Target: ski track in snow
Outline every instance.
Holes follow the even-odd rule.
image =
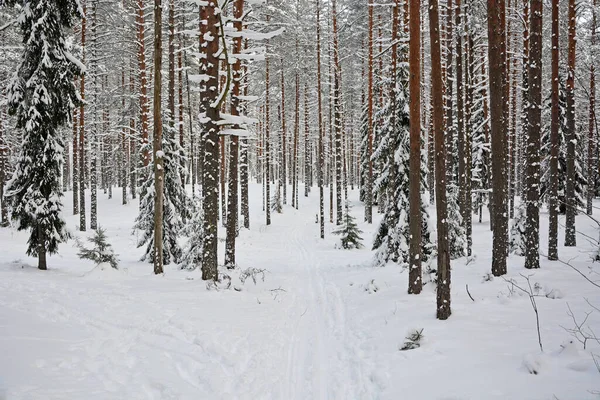
[[[315,224],[307,223],[304,229],[294,229],[289,250],[295,249],[300,252],[299,263],[304,267],[305,275],[299,294],[298,309],[304,307],[293,336],[288,358],[288,390],[286,398],[293,399],[313,399],[317,400],[334,399],[376,399],[375,387],[370,378],[365,378],[365,361],[358,352],[360,343],[358,338],[346,322],[346,309],[342,301],[339,288],[328,279],[322,271],[323,266],[316,253],[308,249],[303,238],[310,237]]]

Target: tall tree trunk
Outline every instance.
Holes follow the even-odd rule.
[[[445,130],[447,157],[446,164],[447,184],[451,186],[454,179],[453,173],[454,165],[453,157],[454,155],[453,144],[453,138],[454,124],[453,117],[454,113],[453,98],[453,85],[454,81],[453,66],[454,24],[455,15],[453,9],[454,0],[447,0],[446,17],[447,52],[446,65],[446,83],[445,87],[446,101]]]
[[[121,164],[119,168],[119,183],[122,189],[121,196],[123,205],[127,204],[127,178],[128,174],[127,163],[126,140],[126,135],[127,129],[124,125],[121,129],[120,142],[121,151],[121,155],[119,158]],[[126,87],[125,78],[125,67],[123,62],[121,74],[122,98],[121,103],[123,115],[122,116],[125,121],[125,113],[126,109],[125,94]]]
[[[264,159],[265,181],[264,183],[265,187],[265,203],[266,225],[271,225],[271,200],[270,196],[271,176],[270,143],[270,69],[269,56],[265,54],[265,107],[264,146],[265,152]],[[269,45],[269,40],[266,44],[267,50]],[[267,23],[270,18],[267,14]]]
[[[86,231],[85,193],[85,178],[86,174],[85,155],[85,75],[83,74],[80,79],[80,90],[82,101],[79,110],[79,155],[78,159],[79,163],[79,172],[78,176],[79,180],[79,201],[80,221],[79,231]],[[81,44],[82,58],[81,62],[85,65],[86,47],[86,35],[87,13],[85,1],[82,5],[83,6],[84,18],[82,19],[81,34]]]
[[[529,122],[528,119],[528,111],[529,103],[528,99],[529,77],[529,71],[528,69],[530,53],[530,0],[523,0],[523,44],[522,67],[521,101],[522,105],[521,118],[521,136],[524,137],[527,135]]]
[[[201,6],[201,34],[205,39],[206,56],[203,61],[204,65],[204,74],[208,77],[202,86],[202,101],[207,123],[204,125],[202,145],[203,149],[203,169],[202,173],[203,191],[204,237],[202,263],[202,280],[218,280],[218,261],[217,254],[219,201],[218,197],[219,185],[219,128],[216,123],[219,118],[219,105],[214,104],[218,97],[219,85],[219,63],[218,54],[219,50],[218,33],[219,20],[216,0],[211,0]]]
[[[464,126],[464,97],[463,74],[463,42],[464,28],[462,24],[462,20],[463,10],[461,0],[456,0],[455,6],[456,40],[456,77],[457,119],[457,146],[458,172],[457,183],[459,191],[458,202],[462,219],[462,225],[466,230],[466,214],[471,212],[465,208],[466,202],[466,186],[465,182],[466,178],[465,173],[466,168],[465,163],[465,140],[464,135],[465,131]]]
[[[137,193],[137,172],[139,156],[138,150],[139,140],[139,135],[136,129],[136,117],[135,112],[132,108],[130,118],[129,141],[129,165],[130,173],[129,182],[132,199],[136,199]],[[130,92],[132,97],[135,92],[135,80],[133,70],[133,66],[130,66],[129,80]],[[108,119],[108,112],[107,117]]]
[[[446,161],[443,125],[444,125],[443,90],[441,67],[441,59],[438,4],[438,0],[429,0],[429,16],[431,52],[431,76],[433,111],[432,115],[435,141],[435,174],[436,182],[435,191],[437,219],[437,279],[438,283],[437,292],[437,319],[446,320],[451,314],[451,308],[450,285],[451,277],[448,241],[446,188],[446,175],[445,171]]]
[[[4,194],[4,190],[7,179],[8,155],[8,144],[5,135],[4,125],[6,118],[3,110],[0,106],[0,227],[6,227],[9,225],[8,218],[8,209]],[[64,163],[68,165],[68,162]],[[67,177],[63,178],[67,180]]]
[[[568,15],[568,72],[566,86],[566,118],[567,164],[566,189],[565,193],[566,211],[565,234],[565,246],[570,247],[576,246],[576,238],[575,217],[577,213],[577,204],[575,194],[575,180],[576,176],[575,167],[575,160],[576,156],[575,147],[576,142],[575,109],[575,82],[574,77],[575,73],[576,51],[576,17],[575,0],[569,0]]]
[[[309,118],[308,95],[308,83],[305,82],[304,95],[304,126],[305,130],[304,135],[304,185],[305,189],[304,196],[308,197],[309,193],[311,178],[310,148],[309,133]]]
[[[559,0],[552,0],[552,27],[551,68],[552,72],[551,87],[551,142],[549,191],[548,195],[549,209],[549,233],[548,256],[548,260],[558,260],[558,173],[559,137],[560,120],[559,113],[559,6]]]
[[[281,120],[282,124],[281,143],[281,164],[280,162],[281,170],[280,185],[284,186],[283,187],[283,204],[287,204],[287,159],[286,126],[285,91],[284,66],[284,62],[282,57],[281,62]]]
[[[333,89],[334,124],[335,138],[335,173],[336,195],[336,224],[340,225],[343,219],[342,210],[342,158],[342,116],[341,93],[341,68],[339,58],[337,23],[337,19],[336,0],[332,0],[332,18],[333,40],[333,66],[334,70],[333,75],[334,82]]]
[[[508,240],[508,224],[506,162],[506,107],[505,103],[506,87],[506,42],[505,19],[505,0],[487,0],[488,36],[489,43],[488,50],[490,105],[491,129],[492,161],[492,177],[493,193],[492,197],[493,207],[493,239],[492,262],[492,272],[496,277],[506,274],[506,264]]]
[[[249,205],[249,159],[248,155],[249,143],[248,138],[244,137],[241,141],[240,156],[240,169],[241,191],[241,209],[244,222],[244,226],[247,230],[250,228]],[[248,81],[247,66],[244,65],[243,70],[244,90],[243,92],[246,97],[248,94]],[[244,39],[244,49],[248,50],[248,39]],[[244,106],[244,111],[247,109]]]
[[[318,179],[320,202],[319,220],[320,226],[320,238],[324,239],[324,191],[323,187],[324,183],[324,130],[322,114],[322,104],[321,81],[321,52],[320,29],[320,1],[316,0],[316,20],[317,44],[316,48],[317,54],[317,87],[318,109],[318,129],[319,133],[318,146]]]
[[[73,108],[72,123],[72,133],[73,137],[72,146],[72,169],[73,211],[73,215],[77,215],[79,212],[79,147],[79,139],[78,130],[79,126],[78,119],[78,108]]]
[[[292,194],[292,206],[298,209],[298,185],[299,181],[298,176],[299,175],[298,144],[300,117],[300,89],[299,66],[299,47],[298,38],[296,38],[296,55],[295,78],[295,106],[294,129],[293,157],[292,166],[293,169],[292,174],[293,183]],[[298,2],[297,3],[297,9],[298,7]]]
[[[373,70],[373,8],[374,6],[370,0],[369,0],[368,9],[368,22],[369,26],[368,39],[368,86],[367,97],[368,117],[367,121],[368,127],[368,143],[367,147],[368,171],[367,181],[365,187],[365,221],[370,224],[372,223],[373,191],[373,165],[372,161],[373,143]]]
[[[231,137],[230,143],[228,191],[227,221],[226,234],[225,266],[228,268],[234,268],[236,263],[236,239],[238,227],[238,158],[239,152],[238,148],[239,138],[235,135]],[[242,75],[241,59],[235,57],[235,62],[232,69],[233,77],[233,84],[231,96],[231,115],[236,116],[240,116],[240,100],[239,100]],[[235,0],[233,7],[234,29],[241,35],[234,37],[232,52],[234,57],[242,52],[242,21],[244,4],[244,0]],[[239,129],[239,126],[234,126],[235,129]]]
[[[409,257],[410,261],[408,294],[419,294],[422,289],[421,254],[421,223],[422,225],[420,184],[421,176],[420,154],[421,150],[421,133],[420,64],[420,0],[411,0],[409,14],[410,35],[409,46],[409,84],[410,100],[409,104],[410,126],[410,161],[409,184],[409,227],[411,239],[409,249]]]
[[[540,145],[542,95],[542,24],[543,0],[531,0],[531,17],[530,24],[531,34],[530,43],[529,82],[528,133],[526,154],[527,158],[526,177],[526,218],[525,241],[525,268],[530,269],[539,268],[539,210],[540,156],[539,151]]]
[[[474,43],[472,33],[468,27],[465,46],[465,52],[467,65],[465,69],[465,80],[466,88],[465,93],[466,103],[464,141],[464,147],[465,169],[463,182],[464,188],[463,223],[466,231],[467,247],[467,256],[472,256],[472,217],[473,213],[472,208],[472,127],[473,94],[474,90],[474,60],[473,51]],[[467,18],[465,22],[469,28],[472,22],[470,19],[472,2],[467,2],[466,7],[468,11],[466,12]]]
[[[141,124],[141,137],[142,159],[142,163],[144,167],[149,166],[149,116],[148,87],[146,67],[145,40],[145,5],[144,0],[137,0],[137,16],[138,38],[138,53],[139,75],[140,84],[139,93],[140,120]]]
[[[92,6],[91,47],[90,67],[92,80],[92,122],[90,132],[90,189],[91,193],[90,210],[90,228],[95,231],[98,225],[97,210],[97,158],[99,149],[97,142],[98,140],[97,127],[99,123],[98,114],[98,94],[99,90],[98,77],[98,55],[97,50],[98,46],[97,27],[97,6],[98,0],[92,0]]]
[[[154,253],[153,257],[154,269],[155,274],[163,274],[163,241],[164,187],[164,163],[162,151],[162,114],[161,116],[162,81],[162,0],[154,0],[154,81],[153,104],[153,143],[154,165],[154,184],[155,188],[154,201]]]
[[[593,215],[593,201],[596,182],[595,170],[597,161],[595,157],[595,153],[596,139],[594,134],[596,98],[595,75],[595,57],[597,17],[596,12],[596,0],[593,0],[591,38],[590,48],[592,61],[590,64],[590,84],[589,104],[588,157],[588,168],[587,199],[587,215]]]

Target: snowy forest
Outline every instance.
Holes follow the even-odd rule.
[[[0,0],[0,400],[27,399],[292,399],[581,400],[600,399],[600,129],[596,82],[600,68],[600,0]]]

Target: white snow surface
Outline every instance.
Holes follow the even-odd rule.
[[[364,250],[337,250],[333,224],[326,224],[326,239],[321,241],[314,215],[318,212],[318,193],[314,189],[308,199],[300,195],[300,211],[286,205],[282,214],[272,214],[272,225],[266,227],[260,201],[261,186],[251,185],[251,229],[239,232],[237,259],[240,268],[266,268],[264,281],[235,283],[241,290],[207,290],[199,271],[182,271],[170,264],[163,276],[153,276],[152,265],[138,261],[144,249],[136,249],[131,230],[138,209],[137,200],[121,206],[119,188],[111,200],[99,192],[99,221],[120,259],[120,270],[94,268],[93,263],[78,259],[73,242],[61,245],[60,254],[49,258],[49,271],[37,271],[36,260],[25,256],[27,233],[0,227],[0,399],[67,399],[71,400],[142,399],[223,399],[340,400],[363,399],[485,400],[581,400],[598,398],[600,375],[590,354],[600,354],[599,344],[589,342],[586,350],[564,330],[574,326],[567,312],[567,302],[580,321],[590,309],[584,298],[600,307],[600,291],[567,266],[542,259],[540,271],[525,271],[522,257],[509,257],[507,279],[513,278],[522,286],[526,284],[520,273],[533,274],[530,281],[541,284],[541,295],[537,297],[544,353],[539,351],[534,314],[528,296],[510,293],[508,284],[500,277],[487,282],[481,278],[491,270],[491,237],[487,215],[483,223],[474,222],[474,262],[461,259],[452,263],[452,317],[447,321],[435,320],[435,292],[429,283],[420,295],[407,295],[407,272],[393,265],[375,269],[370,248],[379,217],[370,225],[363,223],[363,209],[354,190],[350,199],[365,240]],[[578,248],[559,248],[559,254],[596,282],[600,279],[590,268],[600,269],[590,260],[591,245],[580,235]],[[407,332],[424,329],[420,348],[399,352]],[[64,210],[70,230],[80,238],[92,234],[77,232],[79,216],[71,216],[71,193],[66,193]],[[577,216],[578,230],[597,238],[596,229],[584,215]],[[600,312],[592,313],[586,323],[600,335]],[[542,212],[542,252],[547,248],[547,213]],[[224,245],[221,241],[218,256],[223,257]],[[475,301],[471,300],[465,290],[466,283]],[[562,296],[543,296],[552,290]]]

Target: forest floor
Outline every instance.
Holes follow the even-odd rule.
[[[49,271],[37,271],[36,260],[25,256],[27,233],[0,228],[0,397],[12,400],[200,399],[349,400],[355,399],[492,400],[573,400],[598,399],[600,388],[600,374],[591,354],[600,355],[600,343],[589,340],[586,349],[566,330],[574,327],[568,305],[579,323],[590,313],[585,326],[600,335],[600,313],[590,305],[600,308],[600,290],[564,263],[543,261],[541,270],[525,271],[522,257],[510,256],[507,277],[523,288],[528,284],[522,274],[528,274],[536,288],[543,353],[539,348],[535,316],[529,297],[501,278],[484,279],[491,267],[491,236],[486,213],[483,223],[474,222],[474,258],[452,262],[452,317],[447,321],[435,320],[435,292],[429,283],[420,295],[407,295],[407,273],[394,266],[373,268],[370,247],[379,217],[372,226],[360,222],[366,247],[360,250],[337,250],[333,224],[326,224],[326,240],[319,240],[315,216],[318,211],[318,193],[300,197],[300,211],[285,205],[283,214],[274,214],[272,225],[266,227],[260,201],[260,185],[251,185],[251,230],[240,230],[237,257],[240,269],[265,269],[254,284],[251,278],[241,283],[239,270],[232,273],[232,289],[207,290],[199,271],[183,271],[168,265],[163,276],[153,276],[151,264],[138,262],[142,252],[130,230],[138,210],[137,201],[121,206],[119,190],[111,200],[99,194],[99,220],[120,258],[120,270],[101,270],[88,261],[79,260],[73,242],[61,245],[60,254],[49,258]],[[579,248],[559,248],[559,255],[593,281],[600,282],[600,264],[591,262],[594,247],[583,234],[578,236]],[[399,352],[408,331],[423,329],[421,348]],[[587,216],[579,215],[576,224],[581,233],[597,239],[599,230]],[[81,238],[91,234],[77,232],[78,216],[71,216],[71,193],[64,198],[69,230]],[[353,214],[362,222],[363,208],[352,190]],[[547,214],[542,213],[542,251],[546,250]]]

